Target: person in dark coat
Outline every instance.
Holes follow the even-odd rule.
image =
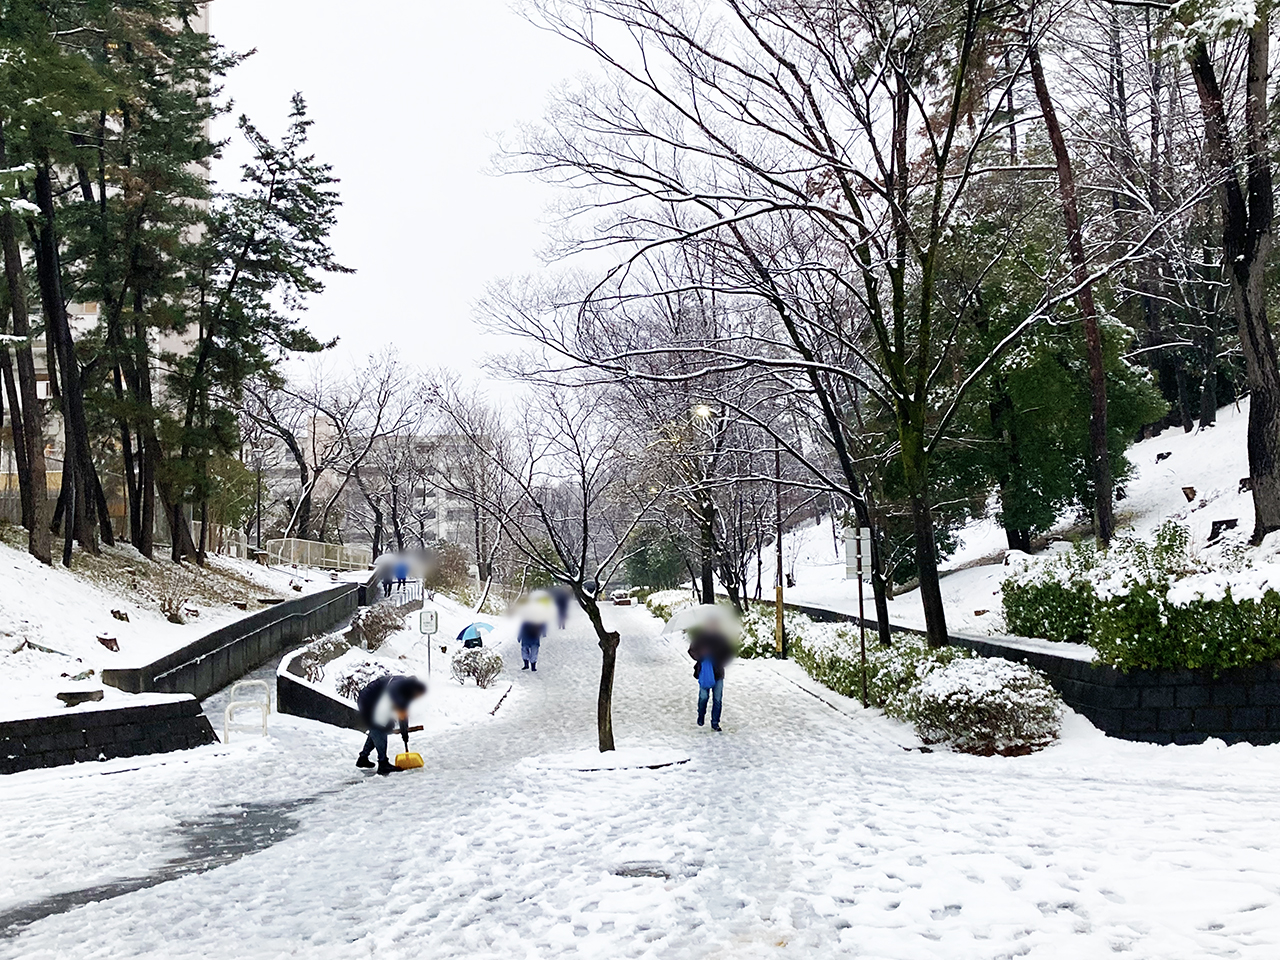
[[[357,698],[357,708],[368,730],[367,739],[356,763],[359,768],[374,768],[369,754],[376,748],[378,756],[377,773],[384,776],[398,769],[388,759],[388,736],[395,730],[397,722],[408,753],[408,711],[411,703],[426,693],[426,685],[414,676],[382,676],[372,681],[361,690]]]
[[[704,726],[708,699],[712,699],[711,724],[713,731],[720,732],[725,666],[734,655],[732,644],[720,630],[712,627],[705,627],[689,631],[690,644],[689,655],[695,662],[694,677],[699,680],[699,693],[697,719],[698,725]],[[707,686],[703,678],[704,664],[708,665],[714,682]]]
[[[567,618],[572,597],[572,593],[568,588],[561,585],[552,589],[552,596],[558,615],[558,624],[560,629],[565,629],[567,625]]]
[[[529,669],[536,673],[541,639],[546,635],[547,629],[546,624],[530,621],[526,621],[521,623],[518,633],[524,664],[522,670]]]

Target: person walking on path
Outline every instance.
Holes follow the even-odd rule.
[[[408,711],[411,703],[426,693],[426,685],[415,676],[381,676],[372,681],[361,690],[357,698],[358,710],[368,730],[366,741],[356,763],[359,768],[374,768],[369,754],[376,748],[378,756],[377,773],[384,776],[398,769],[388,759],[388,736],[395,730],[397,722],[408,753]]]
[[[541,639],[546,635],[547,627],[545,623],[536,622],[532,620],[526,620],[521,623],[518,635],[521,647],[521,652],[524,663],[522,670],[531,670],[536,673]]]
[[[568,588],[561,586],[557,586],[552,591],[552,596],[557,612],[559,629],[564,630],[567,626],[567,619],[572,595]]]
[[[712,699],[711,726],[714,731],[720,732],[725,666],[733,656],[733,648],[726,635],[712,624],[689,630],[688,634],[690,639],[689,655],[695,662],[694,675],[699,684],[697,722],[700,727],[705,724],[708,699]]]

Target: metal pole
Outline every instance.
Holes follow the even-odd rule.
[[[259,462],[257,473],[256,496],[257,551],[262,551],[262,500],[261,495],[262,489],[262,476],[261,465]]]
[[[858,587],[860,641],[861,679],[861,701],[864,708],[868,706],[866,643],[866,627],[864,603],[863,570],[863,557],[862,548],[864,528],[858,527],[856,533],[856,543],[855,550]]]
[[[787,647],[783,614],[784,608],[783,546],[782,538],[783,534],[780,453],[780,447],[775,446],[775,529],[776,571],[775,575],[776,605],[775,639],[777,656],[785,658],[787,654]]]

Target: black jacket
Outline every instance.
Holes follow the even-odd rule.
[[[361,716],[367,726],[373,726],[373,712],[385,691],[394,707],[400,711],[407,711],[411,702],[425,691],[425,686],[416,677],[396,676],[381,676],[372,681],[361,690],[357,699],[357,706]],[[401,737],[408,737],[408,723],[407,718],[399,721]]]
[[[717,631],[698,631],[691,635],[689,655],[695,661],[694,678],[698,677],[701,662],[705,659],[710,659],[713,665],[714,675],[717,680],[724,680],[725,665],[734,655],[732,646],[726,637]]]

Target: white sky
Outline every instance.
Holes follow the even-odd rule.
[[[305,324],[321,338],[342,337],[330,363],[346,365],[390,343],[398,346],[406,363],[466,370],[503,345],[482,334],[472,320],[472,307],[492,278],[536,271],[552,190],[535,180],[487,175],[497,135],[542,117],[550,89],[589,66],[570,44],[525,22],[500,0],[212,0],[210,29],[229,49],[259,51],[226,79],[226,94],[235,100],[235,112],[216,127],[215,135],[232,136],[234,116],[245,112],[273,138],[284,128],[292,92],[300,89],[308,101],[316,157],[333,164],[343,202],[333,242],[340,261],[358,271],[355,275],[329,277],[327,292],[311,302]],[[214,177],[231,182],[244,155],[234,142]]]

